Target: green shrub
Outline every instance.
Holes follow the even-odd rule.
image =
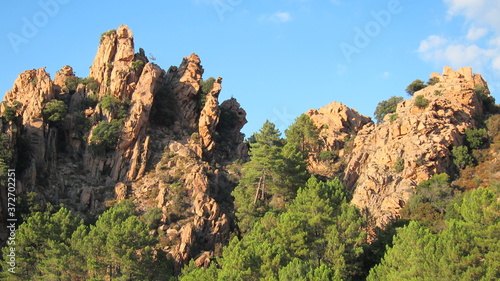
[[[9,122],[15,119],[15,116],[17,112],[17,109],[14,107],[6,106],[4,111],[3,113],[3,117],[5,120],[5,121]]]
[[[162,217],[162,211],[161,209],[157,207],[153,207],[153,208],[148,209],[144,214],[141,219],[149,228],[150,229],[155,229],[159,227],[160,221]]]
[[[416,97],[414,101],[414,105],[418,107],[422,107],[420,108],[426,107],[429,103],[430,102],[426,99],[425,99],[423,95],[420,95],[416,96]]]
[[[105,121],[101,121],[92,131],[91,142],[89,148],[92,152],[99,153],[104,153],[114,149],[117,144],[119,139],[120,133],[123,127],[123,121],[114,119],[110,122]]]
[[[133,61],[132,64],[132,69],[136,70],[134,71],[138,71],[144,66],[144,62],[140,60],[135,60],[137,61]]]
[[[422,156],[419,157],[415,160],[414,161],[417,166],[421,166],[426,164],[425,158]]]
[[[488,130],[488,134],[490,137],[494,137],[498,135],[500,132],[500,114],[496,114],[498,115],[494,115],[487,119],[486,122],[485,121]]]
[[[34,77],[34,78],[30,80],[31,84],[35,87],[38,81],[37,77]]]
[[[434,93],[435,95],[440,96],[442,95],[442,91],[438,90],[435,90]]]
[[[426,87],[426,86],[422,80],[418,79],[414,81],[409,85],[408,85],[405,91],[410,95],[412,96],[414,93]]]
[[[82,84],[86,86],[87,91],[91,91],[95,93],[97,93],[99,88],[99,83],[92,77],[82,78],[75,76],[68,76],[65,81],[66,88],[67,88],[70,93],[74,93],[76,90],[79,84]]]
[[[5,106],[5,109],[3,113],[3,117],[5,121],[9,122],[15,119],[18,109],[22,107],[22,103],[15,101],[13,104],[13,106]]]
[[[46,104],[43,110],[43,117],[44,115],[45,120],[49,121],[53,123],[59,123],[63,121],[68,111],[68,108],[64,101],[58,100],[52,100]]]
[[[451,180],[449,175],[445,173],[440,173],[442,174],[435,174],[431,179],[420,182],[418,186],[420,188],[434,188],[439,189],[450,184]]]
[[[384,117],[388,114],[390,114],[396,112],[397,107],[398,103],[402,102],[405,99],[402,97],[398,97],[394,96],[386,100],[379,102],[374,113],[374,117],[377,119],[377,123],[379,123],[383,121]]]
[[[451,204],[455,191],[450,184],[450,177],[445,173],[434,175],[431,179],[422,181],[418,186],[416,193],[410,199],[401,211],[401,214],[404,219],[418,220],[422,224],[428,226],[431,230],[436,231],[442,228],[445,211],[448,205]]]
[[[101,108],[110,112],[111,112],[116,108],[119,106],[120,102],[117,98],[111,95],[104,95],[102,99],[99,104]]]
[[[220,112],[219,123],[217,124],[216,131],[220,133],[222,137],[223,136],[226,136],[230,134],[233,130],[237,124],[238,118],[237,113],[231,110],[224,107],[225,108],[220,108]],[[224,141],[229,140],[223,137],[222,140]]]
[[[473,165],[474,161],[474,159],[471,154],[470,155],[469,148],[466,146],[460,146],[456,147],[453,147],[452,152],[453,163],[460,169],[462,169],[468,166]]]
[[[333,151],[322,151],[319,155],[319,159],[322,161],[336,161],[339,157],[337,152]]]
[[[106,110],[111,113],[119,119],[122,119],[128,117],[128,111],[130,102],[128,101],[124,101],[122,102],[115,97],[111,95],[105,95],[99,104],[102,109]]]
[[[398,157],[395,162],[394,166],[393,167],[395,172],[398,173],[402,172],[404,169],[404,161],[402,157]]]
[[[116,29],[112,29],[112,30],[107,31],[103,33],[102,32],[99,42],[101,45],[104,40],[106,36],[107,37],[113,34],[116,34]]]
[[[206,101],[206,97],[208,93],[212,90],[214,82],[215,82],[215,78],[211,77],[210,77],[206,80],[204,80],[200,81],[200,88],[198,94],[198,108],[201,110],[204,106]]]
[[[496,109],[495,102],[495,98],[490,95],[490,91],[485,87],[479,84],[478,84],[474,86],[474,91],[479,99],[483,102],[484,109],[488,112],[495,112],[497,108]]]
[[[479,84],[476,84],[474,88],[474,92],[480,97],[480,99],[487,97],[489,95],[489,91],[483,86]]]
[[[92,124],[88,118],[86,118],[85,113],[82,111],[78,111],[74,116],[74,131],[76,135],[76,137],[81,139],[84,140],[85,135],[90,129]]]
[[[3,181],[6,179],[7,171],[10,167],[10,163],[12,159],[12,150],[9,146],[9,139],[7,135],[2,133],[0,133],[0,179],[2,186],[7,186],[5,182]]]
[[[482,128],[484,129],[467,129],[465,132],[465,142],[468,147],[472,149],[478,149],[482,147],[487,141],[487,134],[486,129]]]
[[[95,93],[97,93],[99,88],[99,83],[92,77],[88,77],[81,80],[81,83],[85,85],[87,90],[87,91],[91,91]]]
[[[398,119],[399,118],[398,114],[391,114],[389,117],[389,121],[392,122]]]
[[[88,95],[82,102],[80,109],[85,110],[83,109],[94,108],[98,103],[98,96],[95,94],[90,94],[92,95]]]
[[[439,82],[439,78],[437,77],[433,77],[429,79],[427,83],[427,85],[434,85],[438,83]]]
[[[68,76],[65,81],[66,88],[67,88],[70,93],[74,93],[76,90],[78,86],[82,81],[82,79],[76,76]]]

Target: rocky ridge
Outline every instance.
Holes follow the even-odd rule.
[[[147,59],[142,48],[135,54],[133,32],[124,24],[117,29],[103,33],[89,76],[85,79],[77,78],[70,66],[63,66],[52,81],[45,69],[28,70],[18,76],[11,91],[7,92],[0,113],[3,117],[7,107],[20,103],[13,120],[2,122],[2,132],[8,135],[10,147],[15,151],[12,165],[23,162],[22,169],[18,171],[18,193],[36,192],[42,202],[63,203],[85,217],[98,215],[108,206],[119,200],[133,199],[141,212],[156,207],[163,211],[160,226],[151,234],[160,236],[164,249],[175,260],[177,268],[197,255],[207,258],[228,239],[231,226],[229,200],[220,199],[230,193],[235,184],[230,180],[224,166],[235,160],[247,157],[241,129],[246,122],[246,114],[234,98],[219,105],[218,97],[221,90],[222,78],[217,78],[208,94],[200,91],[203,71],[200,59],[195,53],[185,58],[179,67],[172,66],[166,71]],[[103,123],[120,125],[116,137],[116,145],[97,152],[91,149],[96,143],[97,128]],[[67,107],[63,121],[50,122],[44,112],[49,102],[63,100]],[[28,148],[32,152],[27,159],[22,159],[22,150]],[[121,107],[126,109],[125,118],[116,113]],[[103,99],[112,101],[111,105],[104,105]],[[6,199],[2,194],[1,203],[5,205]],[[203,103],[200,95],[207,95]],[[76,81],[72,87],[70,81]]]
[[[233,215],[230,193],[237,183],[227,167],[236,160],[248,161],[248,148],[240,131],[246,122],[246,113],[234,98],[219,103],[219,95],[222,89],[222,78],[215,78],[208,91],[202,88],[204,70],[196,53],[184,58],[179,66],[173,66],[166,70],[148,60],[142,49],[135,54],[133,32],[123,24],[118,29],[103,33],[89,76],[83,80],[77,77],[70,66],[63,66],[52,81],[45,69],[29,70],[20,74],[0,107],[2,132],[8,136],[9,146],[15,153],[11,164],[18,167],[17,193],[37,192],[40,201],[66,205],[86,218],[93,218],[118,200],[133,199],[141,213],[158,207],[162,216],[159,226],[151,231],[151,235],[159,235],[161,248],[174,259],[177,270],[192,257],[199,266],[206,265],[228,239],[232,227]],[[400,103],[394,113],[379,124],[340,103],[334,102],[317,110],[310,110],[306,113],[318,129],[321,143],[309,158],[311,173],[329,178],[340,175],[352,193],[351,203],[368,212],[374,219],[375,226],[382,227],[399,216],[399,212],[416,190],[418,183],[439,173],[452,171],[451,148],[462,144],[464,130],[478,126],[478,119],[483,113],[483,104],[474,89],[479,85],[487,88],[487,83],[468,66],[455,71],[446,66],[442,73],[431,74],[438,82],[415,93],[413,97]],[[120,124],[114,146],[97,152],[93,148],[100,123]],[[43,111],[51,101],[63,101],[67,108],[63,121],[51,122]],[[322,160],[317,158],[323,151],[334,151],[339,159]],[[15,108],[14,118],[8,121],[5,117],[8,108]],[[419,95],[428,102],[424,105],[414,105]],[[0,192],[0,205],[6,206],[6,195]],[[104,100],[112,101],[113,106],[104,106]],[[126,109],[124,117],[117,112],[120,108]],[[5,224],[0,238],[6,239]],[[2,211],[0,218],[4,219],[7,215]]]
[[[326,145],[322,150],[337,150],[343,162],[340,170],[345,183],[352,192],[353,197],[351,203],[363,210],[367,210],[374,220],[376,226],[383,227],[389,222],[399,217],[399,211],[416,191],[416,187],[421,181],[426,180],[438,173],[451,173],[453,169],[451,154],[451,147],[462,145],[464,130],[478,126],[477,120],[483,113],[483,104],[473,89],[478,85],[487,88],[487,84],[479,74],[474,74],[471,68],[467,67],[454,71],[449,67],[445,67],[442,74],[432,72],[431,77],[439,81],[415,93],[413,97],[398,104],[396,112],[392,116],[387,115],[383,123],[377,124],[341,104],[333,103],[319,111],[311,110],[306,112],[319,129]],[[312,172],[325,175],[324,162],[311,161]],[[419,95],[428,101],[425,106],[416,106],[415,101]]]

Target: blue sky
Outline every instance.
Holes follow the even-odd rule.
[[[494,97],[499,101],[500,79],[500,0],[425,0],[421,1],[401,0],[370,1],[366,0],[203,0],[163,1],[116,1],[41,0],[37,1],[6,1],[0,13],[0,49],[2,56],[0,67],[0,92],[2,99],[5,92],[10,89],[18,74],[28,69],[46,67],[51,76],[64,65],[71,65],[78,76],[86,77],[98,46],[99,37],[102,32],[127,24],[133,30],[136,50],[140,47],[157,58],[155,62],[165,69],[172,65],[179,65],[182,58],[194,52],[200,56],[205,70],[204,77],[224,77],[221,101],[231,97],[237,98],[247,112],[248,124],[242,129],[247,136],[258,130],[266,119],[273,121],[283,132],[297,116],[311,108],[318,108],[334,101],[341,102],[365,115],[372,116],[377,103],[394,95],[407,97],[404,88],[415,79],[427,80],[431,72],[442,72],[443,66],[448,65],[453,67],[472,66],[474,72],[482,74],[488,81]]]

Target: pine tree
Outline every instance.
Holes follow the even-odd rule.
[[[203,276],[207,275],[218,280],[345,280],[359,275],[360,264],[356,263],[363,251],[363,243],[365,243],[364,218],[356,207],[348,205],[346,198],[345,189],[340,179],[324,182],[312,177],[303,188],[299,189],[296,196],[282,213],[268,212],[260,219],[256,221],[253,226],[242,239],[234,238],[223,251],[223,257],[217,260],[222,269],[218,270],[211,269],[200,272],[191,268],[187,269],[180,280],[193,280],[194,276]]]
[[[235,205],[240,229],[244,232],[248,231],[256,220],[264,215],[268,210],[283,208],[284,201],[288,199],[289,195],[286,189],[282,184],[281,170],[284,166],[284,161],[282,154],[283,141],[280,137],[280,133],[273,123],[266,121],[260,131],[254,135],[256,142],[251,144],[251,161],[244,165],[242,177],[240,183],[233,192],[235,199]]]
[[[284,210],[287,203],[291,202],[300,186],[304,184],[308,176],[306,168],[307,165],[301,152],[293,145],[288,142],[285,146],[285,141],[281,139],[279,131],[272,122],[266,121],[258,133],[254,134],[255,142],[250,144],[251,148],[250,155],[252,160],[244,165],[240,183],[233,192],[235,199],[235,206],[237,211],[238,223],[241,231],[246,232],[251,229],[252,225],[268,211],[275,211],[280,212]]]
[[[309,116],[305,114],[303,114],[296,118],[295,121],[285,132],[287,139],[287,143],[293,145],[295,148],[303,153],[305,158],[307,157],[308,153],[313,152],[317,150],[320,143],[318,129],[313,123]]]
[[[72,244],[87,260],[87,267],[91,278],[103,279],[108,278],[112,279],[119,278],[145,280],[154,280],[150,269],[161,266],[166,266],[169,264],[159,265],[159,260],[152,258],[154,252],[152,248],[157,242],[148,232],[149,227],[134,214],[134,205],[132,201],[124,200],[102,214],[97,221],[95,225],[90,226],[90,228],[82,227],[75,232],[72,238]],[[162,278],[162,276],[156,276],[156,278]]]
[[[51,212],[50,208],[44,212],[36,212],[20,225],[16,233],[16,273],[3,272],[1,276],[7,280],[115,280],[164,280],[171,275],[171,265],[164,252],[151,248],[157,244],[157,240],[149,234],[149,228],[134,212],[134,204],[130,201],[122,201],[104,213],[97,221],[95,225],[88,226],[84,225],[83,221],[66,208],[62,207],[56,212]],[[6,247],[3,251],[4,255],[8,255],[11,249]]]
[[[70,239],[72,234],[83,222],[70,211],[65,208],[60,208],[58,212],[53,213],[49,212],[36,212],[23,223],[19,227],[16,232],[15,248],[16,250],[16,274],[6,273],[12,280],[43,280],[43,275],[52,276],[59,276],[64,280],[71,280],[66,273],[71,265],[67,264],[63,257],[71,259],[72,252],[68,249]],[[9,252],[9,247],[3,248],[4,258]]]
[[[500,203],[497,198],[499,194],[494,192],[491,188],[475,190],[465,194],[457,203],[448,207],[451,216],[447,216],[445,229],[438,233],[433,233],[417,222],[412,222],[407,226],[399,230],[395,238],[393,247],[388,250],[381,263],[371,270],[367,280],[498,280],[500,276],[500,244],[498,239],[500,231]]]

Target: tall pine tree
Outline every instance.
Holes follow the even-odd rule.
[[[233,192],[235,199],[236,212],[238,219],[238,225],[243,232],[247,232],[258,219],[264,216],[267,211],[280,211],[284,210],[286,204],[294,197],[298,187],[304,183],[307,178],[306,166],[305,162],[298,151],[294,147],[284,146],[285,142],[281,137],[280,133],[273,123],[266,121],[258,133],[254,134],[255,142],[251,144],[250,154],[251,160],[244,165],[240,182]]]

